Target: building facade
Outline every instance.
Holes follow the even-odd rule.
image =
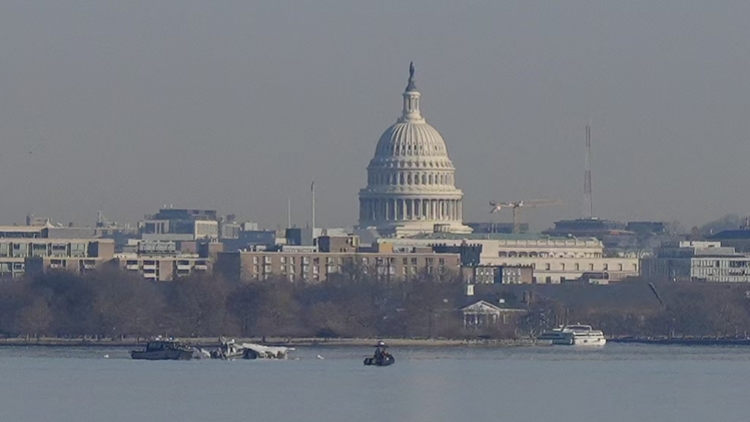
[[[79,273],[94,269],[111,260],[114,255],[114,241],[107,239],[61,239],[39,238],[0,238],[0,278],[17,278],[29,274],[53,270],[64,270]]]
[[[418,253],[397,253],[377,252],[373,253],[345,252],[318,252],[313,250],[283,249],[275,251],[240,251],[219,253],[214,269],[229,280],[252,281],[277,277],[283,277],[291,281],[322,282],[328,279],[331,275],[346,272],[348,268],[354,268],[366,274],[375,275],[380,279],[397,280],[418,276],[422,272],[437,276],[458,274],[460,269],[460,256],[456,254]]]
[[[535,283],[554,284],[581,278],[586,272],[598,272],[607,273],[608,280],[617,281],[629,276],[639,276],[639,259],[635,257],[613,257],[605,256],[602,242],[594,238],[556,238],[543,235],[489,234],[470,234],[466,235],[441,233],[432,233],[401,239],[380,239],[379,242],[392,244],[394,249],[420,247],[470,247],[474,250],[480,250],[476,265],[511,267],[532,267]]]
[[[478,265],[476,266],[464,266],[462,269],[462,275],[465,282],[471,284],[532,284],[534,281],[534,274],[532,266],[504,266]]]
[[[420,93],[415,86],[414,69],[412,64],[408,84],[404,93],[402,116],[381,135],[375,153],[367,168],[367,187],[359,192],[360,209],[359,220],[360,228],[374,227],[381,233],[388,236],[404,236],[438,230],[468,234],[472,229],[462,224],[462,191],[455,187],[455,169],[448,155],[446,145],[440,134],[422,118],[420,107]]]
[[[745,254],[737,253],[733,247],[723,246],[720,242],[712,241],[685,241],[675,244],[667,244],[658,249],[654,257],[644,258],[641,265],[643,277],[660,278],[672,281],[691,281],[714,282],[750,282],[750,256]]]
[[[128,254],[121,254],[116,256],[112,262],[119,268],[128,272],[135,273],[147,280],[154,281],[173,281],[181,277],[186,277],[195,274],[202,274],[207,273],[211,270],[209,258],[200,257],[197,255],[150,255]]]

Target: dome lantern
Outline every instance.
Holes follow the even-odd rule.
[[[421,115],[419,104],[419,100],[421,93],[416,89],[414,74],[415,70],[413,62],[411,61],[409,71],[410,74],[407,87],[402,95],[403,97],[403,110],[401,118],[398,120],[399,122],[414,121],[424,121]]]

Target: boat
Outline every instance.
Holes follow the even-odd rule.
[[[171,340],[163,340],[160,339],[156,340],[148,341],[144,350],[137,350],[131,351],[131,358],[138,360],[189,360],[193,358],[194,350],[192,347],[186,346],[177,341]]]
[[[593,346],[605,346],[606,340],[602,331],[593,329],[590,325],[577,324],[575,325],[570,325],[559,328],[544,333],[538,338],[542,340],[551,340],[553,345]]]
[[[364,359],[364,366],[387,366],[391,365],[395,362],[395,358],[388,352],[386,350],[387,347],[383,341],[380,341],[376,346],[375,345],[376,349],[373,357],[368,357]]]

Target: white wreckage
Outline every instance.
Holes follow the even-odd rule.
[[[234,339],[227,341],[223,336],[220,340],[220,348],[209,351],[201,349],[196,350],[202,357],[214,359],[270,359],[283,360],[288,358],[288,352],[295,350],[294,348],[279,346],[268,346],[252,343],[245,343],[237,344]]]

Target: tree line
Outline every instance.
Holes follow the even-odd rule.
[[[750,287],[704,283],[671,283],[658,286],[665,301],[623,306],[593,302],[573,304],[551,298],[526,300],[500,286],[499,292],[507,306],[526,310],[509,323],[472,330],[464,329],[460,308],[481,297],[465,297],[463,282],[453,275],[436,276],[424,273],[406,280],[384,281],[356,268],[349,268],[321,283],[291,282],[284,278],[245,283],[210,275],[191,276],[171,282],[149,282],[133,274],[114,269],[105,269],[81,275],[64,272],[51,272],[20,280],[0,283],[0,336],[77,338],[83,336],[110,338],[144,338],[157,335],[181,337],[308,337],[475,338],[479,337],[504,338],[535,336],[544,331],[566,323],[588,323],[614,336],[745,336],[750,325]]]
[[[457,278],[437,278],[425,273],[404,281],[382,281],[361,272],[334,275],[323,283],[291,282],[282,277],[249,283],[225,280],[218,276],[194,275],[171,282],[150,282],[132,274],[115,269],[107,269],[80,275],[64,272],[49,272],[26,279],[0,284],[0,336],[11,337],[19,336],[73,338],[88,336],[108,338],[141,338],[158,335],[181,337],[217,337],[221,335],[239,337],[435,337],[460,337],[461,319],[456,310],[460,305],[462,286]]]

